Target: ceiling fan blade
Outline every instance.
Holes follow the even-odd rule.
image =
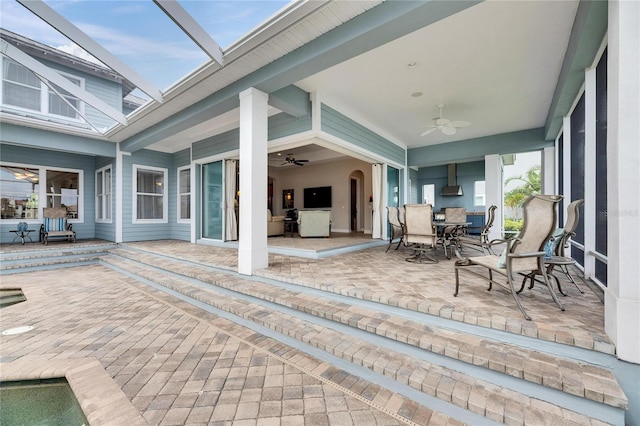
[[[453,135],[457,132],[455,127],[446,126],[441,128],[441,130],[443,134],[448,135]]]
[[[295,160],[295,161],[303,163],[309,162],[309,160]]]
[[[293,164],[300,166],[304,166],[304,164],[303,164],[298,161],[294,161]]]
[[[456,128],[461,128],[469,126],[471,123],[467,121],[451,121],[449,125]]]
[[[429,134],[436,130],[436,127],[433,127],[429,129],[422,133],[421,136],[424,136]]]

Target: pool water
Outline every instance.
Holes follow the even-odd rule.
[[[88,422],[68,383],[65,379],[51,379],[47,380],[38,380],[7,382],[0,382],[0,426],[18,425],[41,426],[77,426],[88,425]]]
[[[23,293],[20,289],[0,289],[0,308],[12,305],[27,300]]]

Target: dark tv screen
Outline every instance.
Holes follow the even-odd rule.
[[[304,188],[304,209],[321,208],[332,208],[332,197],[331,186],[325,186],[327,187]]]

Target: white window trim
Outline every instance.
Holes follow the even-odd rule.
[[[74,173],[78,173],[78,216],[76,219],[70,218],[66,219],[70,223],[84,223],[84,171],[79,169],[73,169],[53,167],[45,167],[40,167],[41,171],[41,176],[44,176],[45,184],[40,184],[40,194],[39,198],[45,200],[45,204],[48,199],[48,196],[53,195],[47,191],[46,182],[46,171],[58,171]],[[41,207],[45,207],[43,204]]]
[[[186,170],[190,170],[189,182],[191,186],[191,175],[193,172],[190,165],[181,167],[177,168],[176,182],[177,192],[176,190],[177,196],[176,213],[177,219],[177,223],[191,223],[191,217],[188,219],[181,219],[181,196],[185,195],[189,195],[189,201],[191,204],[191,192],[193,191],[193,187],[190,186],[190,192],[186,193],[180,193],[180,175],[181,171]],[[191,215],[193,214],[193,209],[190,209]]]
[[[78,218],[67,218],[69,223],[84,223],[84,192],[83,188],[84,184],[84,171],[80,169],[72,169],[53,167],[22,163],[4,162],[0,162],[0,166],[15,167],[37,169],[41,180],[46,180],[46,171],[61,171],[65,172],[78,173]],[[47,196],[50,195],[47,191],[46,184],[39,184],[38,199],[45,201],[39,202],[38,209],[38,217],[32,219],[28,218],[14,219],[0,219],[0,222],[4,224],[12,224],[22,222],[26,222],[30,224],[36,223],[42,223],[43,219],[43,209],[46,205]]]
[[[482,207],[486,206],[486,180],[481,180],[477,181],[474,181],[474,194],[473,198],[474,202],[474,207],[478,206],[478,207],[482,206]],[[485,184],[485,188],[484,192],[479,196],[476,192],[477,187],[476,183],[479,182],[484,182]],[[480,196],[482,197],[482,204],[476,204],[476,199]]]
[[[98,217],[99,212],[98,211],[98,197],[100,196],[104,197],[105,195],[104,189],[105,185],[105,179],[104,181],[105,171],[110,170],[111,180],[113,176],[112,165],[108,165],[99,169],[95,173],[95,182],[97,182],[97,177],[99,173],[103,173],[103,182],[102,193],[103,194],[99,195],[96,190],[95,199],[95,205],[96,215],[95,219],[96,223],[112,223],[112,214],[110,214],[108,219],[104,219],[104,214],[106,210],[102,212],[103,218]],[[110,198],[109,206],[106,207],[111,213],[113,213],[112,205],[113,201],[113,184],[110,186],[111,190],[109,200]],[[103,201],[103,209],[105,207],[105,203]]]
[[[4,109],[8,109],[16,111],[20,111],[29,114],[37,114],[41,116],[54,117],[58,120],[66,120],[79,123],[84,123],[82,116],[85,116],[85,103],[80,99],[78,110],[81,116],[74,118],[51,113],[49,111],[49,93],[50,89],[48,85],[44,83],[40,77],[38,77],[40,84],[40,110],[30,109],[5,103],[2,95],[3,91],[0,90],[0,103]],[[59,70],[54,70],[59,74],[68,76],[80,81],[80,87],[83,91],[85,88],[85,78],[75,75],[63,72]],[[1,90],[4,83],[3,76],[0,76],[0,88]],[[9,60],[11,60],[2,56],[2,60],[0,63],[0,68],[2,68],[2,61]],[[19,66],[25,67],[24,66],[18,63]]]
[[[168,170],[169,169],[143,165],[135,164],[133,165],[132,184],[132,224],[149,224],[168,223]],[[162,219],[137,219],[137,198],[138,194],[137,177],[137,173],[139,169],[143,170],[156,171],[162,172],[164,176],[164,181],[162,197],[163,197],[163,215]]]

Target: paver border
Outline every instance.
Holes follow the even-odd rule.
[[[42,357],[31,357],[27,356],[8,363],[0,363],[0,381],[22,381],[61,378],[66,379],[69,384],[89,423],[93,426],[102,426],[118,424],[123,424],[134,426],[148,424],[142,416],[103,367],[96,357],[58,360]]]

